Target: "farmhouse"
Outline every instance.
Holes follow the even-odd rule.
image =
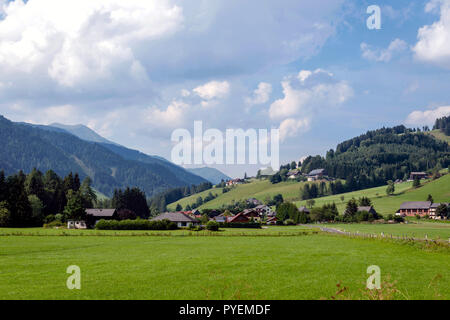
[[[261,216],[270,216],[274,215],[274,213],[272,209],[268,206],[266,205],[262,205],[262,204],[254,208],[259,214]]]
[[[245,182],[243,179],[236,178],[238,179],[233,179],[226,182],[226,186],[230,186],[242,184]]]
[[[152,219],[150,220],[153,221],[168,220],[177,224],[178,227],[189,227],[193,225],[198,225],[199,221],[194,218],[188,215],[181,212],[167,212],[159,215]]]
[[[373,206],[359,206],[358,208],[358,212],[367,212],[374,215],[377,215],[377,213],[375,209],[374,210]]]
[[[228,219],[228,223],[246,223],[250,222],[250,218],[246,217],[244,213],[245,212],[242,212],[233,217],[231,217]]]
[[[296,179],[301,176],[301,172],[300,172],[297,170],[292,170],[287,173],[287,177],[290,179]]]
[[[406,202],[402,203],[399,210],[398,209],[398,214],[404,216],[415,216],[417,215],[422,216],[429,215],[430,211],[430,208],[432,204],[430,201],[423,201],[421,202]]]
[[[311,213],[309,212],[311,211],[307,208],[303,206],[298,209],[300,211],[298,212],[303,212],[307,214]]]
[[[449,205],[449,203],[434,203],[430,206],[430,210],[429,212],[430,218],[438,220],[442,219],[441,218],[441,217],[436,215],[437,208],[441,205],[443,204],[448,207]]]
[[[428,177],[428,175],[424,172],[411,172],[410,176],[410,180],[421,179],[427,179]]]
[[[115,220],[118,218],[117,215],[117,209],[86,209],[86,223],[87,227],[92,228],[94,227],[97,222],[98,221],[103,219],[106,220]]]
[[[250,205],[253,205],[258,206],[262,204],[263,203],[259,200],[255,198],[250,198],[246,200],[246,203]]]
[[[268,218],[266,224],[269,225],[276,225],[278,220],[278,219],[275,215],[274,217],[270,217],[269,220]]]
[[[314,181],[319,180],[327,176],[327,173],[325,169],[314,169],[316,170],[312,170],[307,176],[308,177],[308,181]]]

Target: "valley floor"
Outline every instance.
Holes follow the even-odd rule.
[[[393,283],[397,290],[394,299],[450,299],[450,249],[446,246],[426,246],[422,243],[402,243],[398,241],[354,238],[312,231],[309,227],[271,227],[267,229],[251,230],[228,229],[212,236],[205,232],[197,234],[186,231],[156,232],[78,231],[34,229],[0,229],[0,299],[228,299],[329,299],[336,291],[338,282],[349,289],[339,298],[368,299],[365,282],[369,276],[366,272],[368,266],[377,265],[381,268],[382,282]],[[76,265],[81,268],[82,290],[68,290],[66,286],[66,267]],[[447,236],[450,230],[450,224],[422,224],[425,233],[431,234],[431,230],[442,228],[434,235],[442,237]],[[411,225],[397,225],[398,229],[390,232],[419,232]],[[375,226],[366,232],[380,231]],[[350,225],[363,230],[363,225]],[[349,225],[333,226],[347,229]]]

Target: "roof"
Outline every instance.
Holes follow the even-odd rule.
[[[432,203],[429,201],[425,201],[423,202],[405,202],[401,204],[400,209],[429,209]]]
[[[448,203],[434,203],[429,207],[433,208],[437,208],[441,205],[443,204],[447,206],[448,206]]]
[[[86,215],[91,215],[95,217],[112,217],[116,211],[116,209],[86,209]]]
[[[358,209],[358,211],[363,212],[363,211],[368,212],[369,212],[374,209],[373,208],[372,206],[359,206]]]
[[[411,172],[411,174],[418,175],[428,175],[424,172]]]
[[[245,218],[248,222],[250,219],[249,219],[245,216],[244,212],[242,212],[233,217],[227,222],[231,223],[234,222],[236,220],[241,217]]]
[[[322,174],[324,174],[325,170],[326,169],[314,169],[316,170],[312,170],[309,174],[311,176]]]
[[[309,213],[311,211],[309,209],[303,206],[298,209],[301,213],[302,212]]]
[[[174,222],[196,222],[197,220],[183,213],[179,212],[167,212],[159,215],[150,220],[154,221],[167,220]]]

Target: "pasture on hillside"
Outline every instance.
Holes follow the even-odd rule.
[[[300,236],[282,236],[274,234],[265,236],[115,236],[2,236],[0,243],[0,299],[190,299],[194,300],[225,299],[328,299],[337,291],[336,285],[340,283],[348,288],[345,297],[355,299],[368,299],[365,288],[368,275],[366,271],[370,265],[380,266],[382,282],[392,283],[398,291],[392,298],[399,299],[450,299],[450,252],[448,247],[426,247],[422,244],[405,244],[393,241],[351,238],[337,235],[307,233]],[[81,290],[69,290],[66,286],[67,277],[66,268],[75,264],[81,268]],[[293,227],[297,230],[304,230],[299,227]]]

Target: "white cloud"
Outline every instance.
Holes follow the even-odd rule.
[[[283,119],[294,116],[304,116],[313,113],[319,109],[341,104],[353,96],[353,89],[344,81],[336,81],[331,73],[318,69],[306,78],[298,76],[297,80],[299,87],[294,87],[295,83],[295,79],[286,78],[282,83],[284,97],[272,103],[269,110],[269,114],[272,119]],[[311,77],[312,74],[317,75],[319,82],[315,81]],[[311,80],[311,84],[304,84],[307,79]]]
[[[229,82],[225,81],[221,82],[217,81],[211,81],[201,86],[194,88],[193,92],[206,101],[204,101],[204,106],[208,106],[212,104],[209,104],[210,100],[221,99],[227,97],[230,91],[230,86]]]
[[[283,121],[282,121],[279,128],[280,132],[280,140],[283,141],[290,137],[295,137],[299,132],[308,130],[310,125],[310,119],[306,118],[302,119],[300,119],[289,118]]]
[[[148,108],[144,113],[145,119],[146,122],[153,125],[157,127],[167,127],[172,128],[177,127],[183,124],[185,117],[185,113],[189,110],[189,105],[181,101],[174,100],[165,110],[160,110],[159,108],[153,107]]]
[[[396,54],[406,50],[408,46],[406,42],[400,39],[395,39],[389,44],[388,48],[384,49],[375,48],[363,42],[360,46],[362,53],[363,58],[373,61],[382,62],[389,62],[393,57]]]
[[[269,83],[268,83],[263,82],[259,83],[258,87],[253,93],[253,97],[247,97],[245,100],[247,104],[252,105],[261,104],[265,103],[270,100],[269,99],[272,92],[272,85]]]
[[[103,1],[95,0],[62,1],[58,0],[31,0],[25,3],[20,0],[11,2],[4,8],[5,18],[0,21],[0,66],[4,72],[30,74],[34,72],[47,76],[62,86],[73,87],[82,83],[119,78],[128,78],[139,81],[146,77],[145,69],[135,56],[136,42],[154,40],[172,34],[180,28],[183,20],[182,9],[170,4],[168,0],[149,1],[131,0],[124,1],[116,0]]]
[[[415,111],[409,114],[405,122],[406,124],[411,125],[419,125],[417,126],[429,125],[429,126],[433,125],[436,119],[446,116],[450,116],[450,106],[442,106],[435,109],[428,110],[424,111]]]
[[[450,68],[450,0],[433,0],[426,4],[426,12],[432,12],[439,8],[440,10],[440,19],[431,25],[426,25],[418,30],[418,41],[414,47],[413,50],[417,59],[423,61],[435,64],[446,68]]]

